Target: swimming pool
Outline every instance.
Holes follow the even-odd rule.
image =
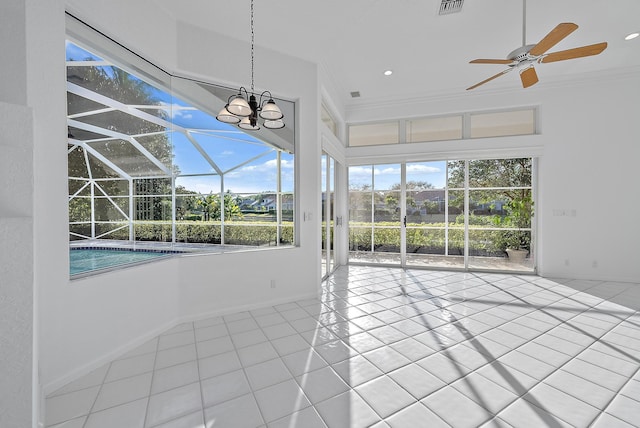
[[[142,263],[151,260],[167,257],[177,253],[176,251],[161,251],[141,250],[110,248],[89,248],[82,247],[78,248],[70,248],[70,276],[108,270],[114,267],[121,267],[124,265],[130,265]]]

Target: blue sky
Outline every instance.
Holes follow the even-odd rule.
[[[188,103],[147,83],[149,92],[170,116],[174,124],[190,131],[190,135],[224,173],[253,158],[253,161],[234,170],[225,175],[225,189],[237,193],[254,193],[276,190],[276,152],[268,145],[232,125],[221,123],[208,114],[193,107]],[[174,148],[174,156],[173,161],[182,174],[199,174],[215,172],[211,165],[207,162],[184,133],[167,129],[168,135]],[[220,177],[199,177],[182,177],[176,182],[190,190],[206,193],[219,191]],[[282,190],[286,192],[292,191],[294,183],[293,156],[283,153],[281,162],[282,170]],[[102,60],[102,58],[87,51],[68,41],[66,47],[66,61]]]
[[[425,181],[435,186],[435,188],[444,188],[446,181],[446,161],[438,161],[434,162],[423,162],[407,163],[407,181]],[[393,185],[401,182],[401,171],[400,164],[379,164],[374,167],[374,176],[376,190],[383,190],[390,189]],[[353,166],[349,168],[349,178],[350,186],[354,185],[359,187],[364,184],[371,185],[371,165],[365,166]]]

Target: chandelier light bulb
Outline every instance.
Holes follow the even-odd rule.
[[[238,125],[241,129],[255,131],[260,129],[260,126],[258,126],[257,122],[254,124],[252,124],[251,118],[248,116],[242,119]]]
[[[240,117],[246,117],[248,116],[253,112],[249,104],[245,98],[238,94],[229,104],[227,108],[228,111],[233,114]]]
[[[275,120],[282,119],[283,115],[280,109],[276,104],[273,99],[269,99],[262,108],[260,113],[260,117],[267,120]]]
[[[276,120],[265,120],[264,123],[264,127],[268,129],[280,129],[285,127],[285,125],[282,119],[278,119]]]
[[[216,117],[216,119],[224,123],[236,124],[240,122],[241,118],[231,113],[227,110],[227,106],[220,110],[220,111]]]

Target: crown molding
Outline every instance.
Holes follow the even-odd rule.
[[[453,92],[451,89],[443,91],[424,93],[409,97],[389,97],[350,103],[345,106],[346,117],[348,118],[355,112],[371,111],[383,108],[391,111],[400,106],[422,105],[426,103],[434,103],[448,101],[465,100],[494,95],[512,94],[524,90],[519,86],[502,86],[470,92],[463,90]],[[620,68],[577,74],[559,76],[540,82],[534,87],[526,90],[532,92],[547,89],[588,86],[593,85],[594,82],[638,78],[640,74],[640,66],[632,66],[630,67]],[[396,118],[388,115],[388,120]]]

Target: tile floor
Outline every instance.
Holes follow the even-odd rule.
[[[179,325],[122,357],[53,393],[46,401],[47,426],[60,428],[135,427],[193,428],[210,427],[481,427],[640,427],[640,288],[640,284],[558,280],[503,274],[458,273],[354,266],[341,268],[325,282],[321,301],[311,299]]]

